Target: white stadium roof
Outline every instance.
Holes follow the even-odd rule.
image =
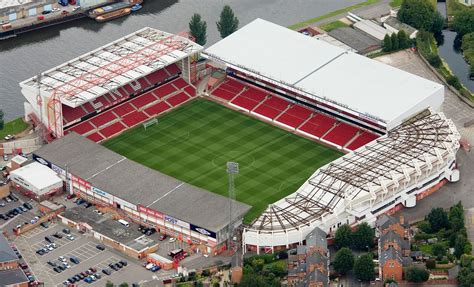
[[[410,116],[429,107],[438,110],[444,98],[444,87],[439,84],[329,44],[323,41],[317,41],[297,32],[261,19],[257,19],[205,50],[204,54],[211,59],[221,62],[235,69],[257,77],[278,82],[284,86],[297,89],[307,96],[312,97],[320,101],[334,104],[341,108],[361,116],[365,115],[383,122],[391,129]]]
[[[198,45],[187,38],[179,35],[175,35],[155,29],[147,27],[119,39],[115,41],[54,68],[41,74],[41,91],[44,96],[51,96],[55,94],[64,105],[75,107],[92,100],[132,81],[142,77],[202,50],[202,46]],[[20,83],[21,86],[37,89],[37,77],[33,77]]]

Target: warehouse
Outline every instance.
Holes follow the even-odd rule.
[[[50,197],[58,192],[62,191],[63,185],[63,181],[58,177],[56,173],[49,168],[38,162],[34,162],[30,164],[15,170],[11,172],[10,177],[15,188],[26,195],[36,200],[41,200]]]
[[[205,246],[207,253],[216,253],[222,250],[228,237],[227,231],[230,218],[222,214],[229,214],[229,199],[185,183],[132,161],[101,146],[75,133],[72,133],[36,151],[33,155],[34,160],[44,163],[65,179],[67,174],[70,179],[67,185],[67,189],[78,196],[100,206],[112,206],[119,210],[124,211],[130,219],[143,225],[153,226],[159,231],[187,242]],[[236,226],[240,225],[244,214],[250,209],[249,205],[234,201],[232,205],[234,222]]]

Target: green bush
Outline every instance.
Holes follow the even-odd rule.
[[[425,233],[430,233],[431,231],[431,227],[429,223],[430,222],[424,221],[422,221],[417,224],[418,229]]]
[[[442,62],[440,57],[438,55],[432,54],[430,54],[427,56],[427,60],[433,67],[438,68],[440,67]]]
[[[422,268],[412,267],[410,267],[406,269],[405,276],[406,280],[411,282],[418,283],[427,281],[429,278],[429,272],[426,270]]]
[[[415,234],[414,238],[416,241],[427,240],[434,237],[432,236],[434,235],[427,234],[422,232],[418,232],[420,233]]]
[[[452,86],[456,89],[458,90],[462,88],[462,86],[460,82],[458,77],[454,75],[451,75],[446,79],[448,84]]]
[[[433,259],[430,259],[426,260],[426,267],[429,269],[435,269],[436,267],[436,261]]]

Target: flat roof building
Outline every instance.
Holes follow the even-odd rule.
[[[56,172],[38,162],[34,162],[19,168],[15,170],[10,173],[10,178],[16,187],[27,193],[31,194],[35,199],[39,199],[45,196],[56,192],[62,189],[63,185],[62,179],[57,176]]]

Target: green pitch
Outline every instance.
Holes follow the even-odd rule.
[[[159,118],[159,123],[144,130],[141,125],[104,143],[106,147],[133,160],[183,181],[224,196],[228,194],[228,184],[226,170],[226,161],[237,161],[240,166],[240,173],[235,179],[237,200],[253,206],[244,221],[248,223],[255,218],[270,204],[296,191],[315,170],[341,156],[339,152],[310,140],[297,136],[286,131],[209,101],[201,99],[196,99]]]

